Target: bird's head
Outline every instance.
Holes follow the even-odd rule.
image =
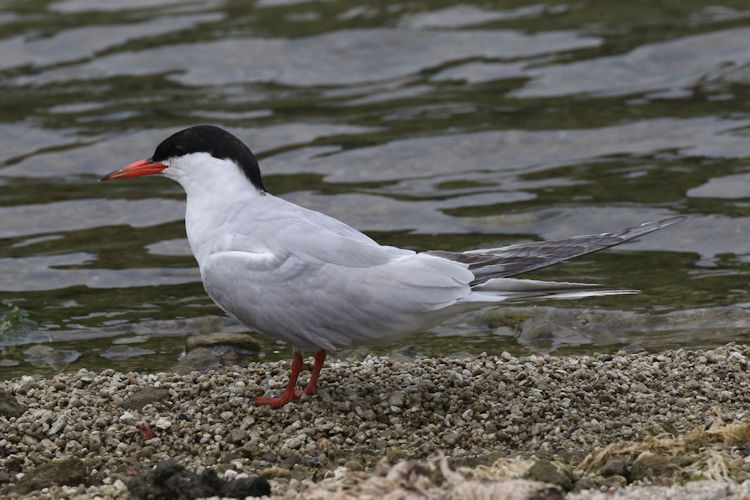
[[[159,174],[174,179],[184,186],[192,179],[201,179],[208,180],[217,175],[222,177],[229,173],[225,169],[238,169],[244,176],[260,192],[265,193],[257,160],[247,146],[235,136],[218,127],[209,125],[199,125],[182,130],[167,138],[159,144],[151,157],[132,163],[121,169],[112,172],[99,179],[103,181],[130,178]]]

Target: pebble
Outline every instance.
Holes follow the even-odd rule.
[[[172,423],[169,419],[162,417],[161,417],[156,421],[155,425],[158,429],[165,430],[169,429],[172,425]]]
[[[747,417],[750,406],[750,347],[731,344],[708,351],[671,350],[653,354],[642,352],[633,354],[515,357],[505,351],[498,356],[422,359],[405,362],[374,356],[351,362],[332,361],[321,373],[319,394],[277,409],[254,406],[253,397],[285,387],[289,363],[251,363],[246,367],[183,375],[80,371],[61,373],[52,378],[25,377],[0,382],[0,392],[9,395],[24,412],[16,416],[0,416],[0,497],[7,498],[24,476],[50,460],[81,459],[97,478],[108,479],[110,484],[69,485],[70,492],[33,490],[28,498],[117,496],[128,485],[128,470],[148,471],[168,458],[196,473],[208,468],[236,473],[238,477],[266,476],[275,495],[296,492],[302,497],[330,472],[332,476],[370,473],[384,455],[392,461],[429,458],[435,450],[441,450],[453,461],[474,461],[493,456],[513,457],[535,455],[547,457],[581,455],[626,440],[644,440],[656,432],[683,433],[719,418],[732,423]],[[646,482],[660,462],[643,460],[634,471]],[[623,476],[611,464],[609,487],[617,487]],[[142,425],[154,428],[158,436],[146,442],[139,431]],[[737,459],[747,471],[744,455],[736,451]]]

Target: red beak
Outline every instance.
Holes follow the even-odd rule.
[[[153,175],[162,173],[168,166],[162,164],[153,162],[151,159],[145,159],[130,164],[123,168],[110,173],[101,178],[100,181],[104,181],[138,177],[148,175]]]

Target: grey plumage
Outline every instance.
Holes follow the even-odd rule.
[[[475,277],[471,283],[472,287],[494,278],[509,277],[553,265],[560,262],[617,245],[684,220],[686,216],[679,216],[657,221],[647,222],[637,226],[627,228],[616,233],[604,233],[597,235],[585,235],[559,240],[525,243],[490,249],[471,250],[464,252],[453,252],[438,250],[432,250],[424,253],[467,264]]]

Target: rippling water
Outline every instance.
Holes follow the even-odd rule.
[[[688,221],[620,248],[534,273],[536,278],[582,280],[641,289],[640,295],[512,308],[466,315],[379,353],[412,345],[426,355],[509,351],[562,352],[716,345],[750,338],[747,280],[750,262],[750,14],[745,2],[602,3],[598,2],[481,3],[258,0],[253,6],[231,1],[140,0],[127,2],[5,0],[0,7],[0,376],[106,366],[154,372],[175,364],[186,335],[219,329],[239,330],[205,295],[184,237],[182,190],[163,178],[100,185],[99,176],[148,155],[167,134],[196,123],[217,123],[244,139],[259,156],[269,191],[341,219],[385,243],[413,248],[459,250],[607,231],[674,214],[689,214]],[[287,357],[288,348],[258,334],[266,358]],[[52,346],[56,355],[44,357],[36,343]]]

